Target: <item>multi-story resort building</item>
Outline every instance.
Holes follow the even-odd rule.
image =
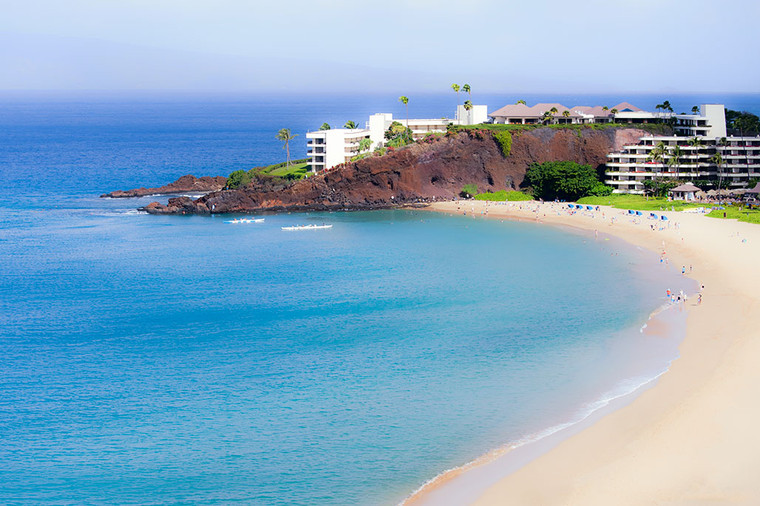
[[[745,187],[753,179],[760,178],[760,137],[727,137],[724,106],[717,104],[702,104],[699,113],[690,115],[684,114],[673,115],[675,119],[674,136],[646,136],[641,138],[637,144],[625,145],[621,151],[608,154],[605,183],[613,187],[615,193],[631,193],[642,194],[645,190],[644,182],[650,180],[673,181],[688,181],[705,180],[735,188]]]
[[[373,150],[383,145],[385,133],[394,120],[392,113],[378,113],[370,116],[364,128],[348,129],[333,129],[313,131],[306,134],[309,163],[313,172],[318,172],[349,161],[356,155]],[[445,132],[448,124],[463,125],[479,124],[488,121],[487,106],[483,105],[473,105],[470,109],[460,105],[457,109],[456,119],[399,119],[395,120],[410,129],[414,138],[419,139],[430,133],[438,133]],[[370,143],[366,147],[366,151],[361,151],[362,139],[369,139]]]

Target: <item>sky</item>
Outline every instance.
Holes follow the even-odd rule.
[[[443,0],[289,0],[0,0],[0,90],[29,91],[39,90],[305,92],[446,92],[452,82],[467,83],[483,92],[577,93],[654,92],[760,92],[760,68],[755,57],[760,51],[756,25],[760,15],[760,0]]]

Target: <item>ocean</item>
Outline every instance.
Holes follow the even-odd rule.
[[[280,161],[285,153],[274,135],[284,126],[299,134],[292,155],[305,151],[304,132],[325,122],[362,121],[370,111],[403,112],[393,97],[319,97],[85,97],[5,98],[0,101],[0,180],[6,193],[0,204],[0,485],[0,501],[7,503],[110,503],[391,504],[400,501],[428,479],[501,446],[523,441],[584,417],[601,404],[657,377],[677,355],[680,331],[665,339],[639,332],[651,312],[663,305],[665,288],[678,289],[686,280],[647,253],[593,235],[538,225],[403,210],[269,215],[262,224],[232,225],[226,216],[150,216],[134,210],[153,199],[111,200],[97,197],[111,190],[164,184],[184,174],[215,175]],[[440,117],[456,104],[454,94],[419,98],[420,116]],[[330,222],[332,229],[287,233],[281,225]],[[731,97],[730,107],[757,111],[757,96]],[[671,103],[690,105],[696,97],[669,97]],[[671,309],[677,329],[683,320]]]

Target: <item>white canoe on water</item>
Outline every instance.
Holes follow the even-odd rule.
[[[230,221],[226,221],[225,223],[236,224],[242,224],[259,223],[264,222],[265,218],[242,218],[238,219],[235,219]]]
[[[323,229],[327,229],[332,228],[333,225],[321,224],[323,225],[310,224],[312,225],[300,225],[294,226],[280,227],[285,231],[308,230]]]

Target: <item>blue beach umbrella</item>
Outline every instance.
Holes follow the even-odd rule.
[[[667,221],[669,219],[665,216],[663,215],[659,218],[663,221]]]
[[[574,208],[574,205],[572,204],[568,204],[568,206],[570,209]]]
[[[592,210],[594,209],[593,206],[591,206],[587,205],[586,208],[588,210]]]
[[[642,216],[644,214],[640,211],[636,211],[636,215],[638,216]]]
[[[636,213],[632,210],[629,210],[627,211],[629,215],[633,215]]]

